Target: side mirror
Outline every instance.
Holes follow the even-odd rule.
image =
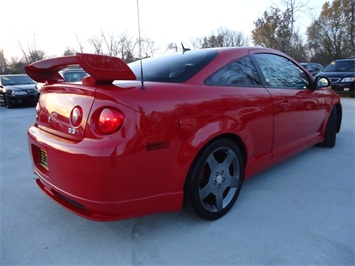
[[[331,85],[330,80],[328,78],[324,77],[316,77],[315,83],[316,81],[316,87],[319,88],[327,87]]]

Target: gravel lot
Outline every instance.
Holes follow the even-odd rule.
[[[175,213],[165,213],[127,220],[102,223],[90,221],[79,217],[63,209],[42,193],[33,181],[34,176],[31,166],[27,141],[26,130],[35,120],[35,107],[7,109],[0,106],[0,135],[1,139],[0,178],[0,214],[1,218],[0,255],[0,265],[134,265],[268,265],[354,265],[355,207],[354,192],[355,166],[355,99],[343,97],[342,101],[343,105],[343,122],[341,131],[337,136],[336,147],[329,149],[314,147],[252,178],[245,183],[237,202],[229,214],[219,220],[212,222],[202,220],[185,210]]]

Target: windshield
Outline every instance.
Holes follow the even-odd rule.
[[[200,50],[196,51],[190,51],[183,53],[176,53],[168,55],[158,57],[143,59],[142,61],[143,71],[143,75],[144,81],[173,82],[183,82],[189,79],[197,73],[217,56],[217,51],[207,50]],[[135,62],[128,64],[136,76],[137,80],[141,80],[141,61],[135,61]]]
[[[18,85],[31,84],[35,84],[35,83],[29,76],[25,75],[4,75],[6,76],[1,76],[1,84],[5,86],[6,85]]]
[[[326,72],[355,72],[355,60],[342,60],[340,61],[334,61],[329,64],[323,71]]]

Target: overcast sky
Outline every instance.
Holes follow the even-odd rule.
[[[26,49],[35,45],[36,49],[43,50],[46,56],[61,56],[67,47],[79,50],[78,38],[83,46],[85,52],[94,52],[87,40],[94,36],[99,36],[102,30],[107,34],[115,33],[119,34],[126,32],[129,36],[138,37],[137,0],[63,0],[59,1],[47,0],[2,0],[0,5],[1,9],[1,28],[0,49],[3,49],[6,58],[16,57],[21,59],[22,55],[19,44]],[[192,39],[208,35],[220,27],[226,27],[231,30],[240,31],[250,38],[251,45],[251,32],[254,28],[254,22],[275,3],[283,10],[281,0],[167,0],[139,0],[141,32],[141,37],[147,37],[154,41],[156,47],[165,50],[168,44],[173,42],[179,44],[183,42],[188,48]],[[297,24],[302,34],[312,20],[312,16],[318,16],[326,0],[308,0],[308,9],[306,14],[298,13]],[[298,0],[306,3],[307,0]]]

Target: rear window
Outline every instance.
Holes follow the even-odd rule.
[[[167,55],[157,57],[149,58],[142,60],[143,72],[143,77],[144,81],[167,82],[177,83],[186,81],[192,77],[197,73],[217,56],[217,51],[207,50],[198,50],[196,51],[190,51],[183,53],[178,53]],[[135,62],[128,64],[136,76],[137,80],[141,80],[141,61],[135,61]]]
[[[355,60],[342,60],[340,61],[334,61],[329,64],[323,71],[326,72],[355,72]]]

